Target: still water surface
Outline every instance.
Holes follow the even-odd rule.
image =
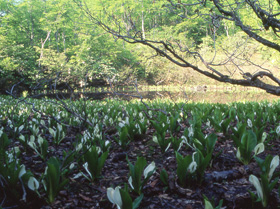
[[[145,99],[149,99],[166,98],[176,101],[178,99],[185,99],[190,102],[200,102],[221,103],[254,101],[258,102],[265,101],[270,101],[270,102],[278,100],[280,97],[266,93],[265,91],[250,87],[240,87],[236,88],[220,87],[215,87],[215,88],[203,86],[198,87],[172,88],[144,88],[139,90],[139,93],[133,89],[119,89],[115,91],[107,91],[111,89],[103,89],[99,91],[94,91],[69,93],[65,93],[59,92],[55,94],[47,94],[45,93],[37,95],[32,95],[36,98],[48,97],[51,98],[69,99],[71,97],[75,99],[84,98],[85,96],[90,99],[99,100],[110,97],[119,97],[126,100],[136,99],[142,97]]]
[[[201,102],[220,103],[239,102],[254,101],[258,102],[263,101],[275,101],[279,99],[280,97],[269,94],[264,91],[246,91],[242,92],[238,91],[202,91],[187,91],[183,92],[181,91],[177,92],[159,91],[148,91],[150,92],[144,91],[146,92],[139,92],[142,97],[145,98],[149,99],[162,98],[167,98],[175,100],[178,99],[187,99],[188,101],[195,102]],[[140,95],[136,93],[138,92],[119,92],[121,93],[129,95]],[[124,95],[124,98],[134,98],[132,97],[125,97]]]

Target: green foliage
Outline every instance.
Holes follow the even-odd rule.
[[[62,125],[59,124],[58,123],[56,128],[49,128],[49,131],[53,138],[53,142],[54,141],[56,145],[59,145],[64,138],[65,137],[65,133],[63,129]]]
[[[165,153],[167,151],[171,144],[172,138],[168,137],[167,139],[166,135],[168,128],[168,124],[164,123],[165,122],[160,123],[155,121],[151,121],[152,124],[156,131],[155,136],[153,136],[153,141],[159,145],[162,153]]]
[[[79,6],[86,3],[93,16],[114,29],[127,35],[132,35],[136,33],[144,39],[156,41],[165,40],[170,40],[169,43],[179,43],[183,48],[187,48],[191,51],[198,51],[208,60],[212,60],[212,55],[215,39],[215,51],[218,62],[222,60],[228,55],[223,51],[227,48],[230,52],[240,47],[247,37],[243,32],[230,21],[218,18],[214,15],[204,15],[208,14],[219,14],[218,10],[210,2],[194,4],[187,7],[177,4],[172,6],[170,2],[145,0],[141,1],[84,1],[76,0],[72,1],[64,0],[59,1],[51,0],[46,2],[37,0],[25,0],[17,2],[1,0],[0,12],[1,16],[0,37],[0,87],[9,87],[18,80],[25,78],[25,84],[29,85],[44,77],[53,78],[60,72],[63,81],[79,83],[84,77],[110,78],[112,80],[124,81],[128,78],[134,78],[151,83],[162,81],[166,83],[177,82],[190,82],[190,77],[197,82],[209,81],[196,76],[189,72],[180,70],[158,56],[152,60],[148,58],[155,54],[144,46],[127,44],[106,33],[96,24],[92,24],[87,16]],[[239,4],[238,8],[232,5],[232,9],[244,23],[257,28],[254,32],[263,37],[267,37],[273,41],[278,41],[276,37],[271,35],[273,31],[268,30],[267,34],[263,34],[263,29],[259,30],[260,21],[245,4]],[[271,60],[276,63],[280,54],[269,51],[267,47],[254,44],[249,39],[248,46],[243,54],[247,58],[258,49],[260,55],[256,55],[253,59]],[[179,54],[195,61],[192,56],[186,55],[178,50]],[[119,23],[114,24],[112,18]],[[276,8],[275,3],[269,2]],[[267,2],[262,3],[268,7]],[[226,120],[224,129],[226,129]]]
[[[180,130],[180,126],[178,124],[178,120],[180,116],[179,113],[176,113],[176,115],[172,116],[167,119],[167,121],[169,125],[169,127],[171,134],[173,134],[178,131]]]
[[[49,203],[53,203],[60,190],[64,188],[64,187],[68,182],[69,180],[64,178],[64,171],[66,170],[61,170],[61,163],[57,158],[53,157],[48,160],[47,165],[45,172],[45,173],[43,176],[43,182],[44,188],[47,194],[47,199]]]
[[[123,189],[122,190],[119,186],[114,189],[110,187],[111,188],[107,188],[107,196],[110,202],[114,204],[116,204],[118,209],[134,209],[138,208],[144,196],[143,194],[142,194],[133,201],[128,191],[127,183],[126,185],[125,183],[125,188]]]
[[[175,155],[177,164],[177,181],[180,186],[185,187],[198,186],[203,188],[204,173],[213,171],[206,168],[211,162],[217,139],[216,128],[209,128],[208,119],[219,112],[225,112],[227,118],[231,117],[227,109],[234,109],[235,117],[232,124],[233,138],[239,150],[241,162],[249,161],[261,150],[260,144],[265,143],[263,135],[255,133],[255,125],[260,129],[264,126],[271,140],[278,140],[277,135],[280,109],[279,102],[247,103],[220,104],[196,103],[184,103],[180,100],[177,105],[183,108],[174,107],[174,103],[168,100],[146,101],[152,109],[161,109],[168,113],[171,112],[175,115],[182,112],[185,114],[176,120],[180,125],[180,131],[170,134],[171,117],[156,111],[149,111],[144,115],[139,114],[147,107],[139,101],[112,101],[108,100],[98,101],[86,101],[87,113],[87,118],[93,125],[82,130],[80,138],[77,134],[75,143],[69,143],[70,139],[73,132],[68,133],[66,140],[57,145],[47,130],[51,127],[58,127],[57,121],[48,119],[33,111],[31,107],[13,100],[10,96],[0,97],[0,125],[4,127],[0,129],[0,177],[5,190],[11,188],[17,193],[17,197],[21,198],[23,185],[27,194],[36,192],[41,197],[46,197],[49,203],[54,200],[59,190],[63,189],[67,175],[74,167],[73,174],[76,174],[81,169],[85,171],[85,175],[81,180],[89,179],[91,183],[102,175],[102,168],[109,154],[109,144],[114,142],[110,136],[119,134],[117,128],[122,122],[123,128],[127,128],[126,118],[133,118],[137,124],[146,119],[148,123],[144,126],[147,128],[150,121],[147,115],[157,119],[157,123],[153,121],[147,134],[151,135],[155,128],[156,134],[162,134],[166,139],[170,138],[173,149],[177,151]],[[145,192],[145,186],[156,169],[154,163],[147,166],[147,161],[141,156],[133,163],[128,160],[129,174],[128,178],[130,189],[124,189],[124,193],[120,194],[125,205],[130,208],[134,201]],[[268,202],[270,195],[279,185],[275,183],[279,175],[276,171],[277,159],[268,155],[264,161],[256,157],[256,161],[259,165],[261,174],[250,178],[257,191],[252,193],[253,200],[262,201],[264,205]],[[65,123],[74,121],[78,125],[83,123],[77,118],[71,117],[65,110],[56,107],[51,103],[46,103],[42,100],[26,99],[31,103],[41,112],[45,111],[60,118]],[[44,160],[50,159],[47,163],[46,172],[41,171],[41,179],[36,180],[30,171],[24,172],[24,165],[20,162],[26,155],[37,161],[40,154]],[[158,177],[164,186],[163,190],[167,189],[172,178],[167,175],[173,173],[171,165],[167,172],[161,167]],[[84,111],[81,101],[71,102],[65,99],[65,104],[74,104],[77,111]],[[23,150],[22,146],[17,147],[19,142],[32,147],[25,150],[26,154],[20,154],[19,150]],[[53,147],[67,148],[66,152],[54,152]],[[146,137],[143,142],[148,146],[152,139]],[[178,149],[183,153],[194,153],[185,157],[178,153]],[[123,135],[130,140],[128,130]],[[50,146],[42,146],[45,139]],[[12,131],[17,131],[17,137],[14,138]],[[24,121],[32,114],[32,120]],[[149,160],[155,155],[148,153]],[[40,174],[39,168],[36,172],[36,177]],[[84,170],[82,165],[88,163]],[[39,182],[45,182],[39,187]],[[79,178],[77,174],[73,179]],[[45,160],[40,164],[45,165]],[[204,135],[210,132],[214,134]],[[258,112],[258,116],[253,112]],[[119,147],[111,149],[121,149]],[[129,148],[129,152],[134,150]],[[256,121],[252,121],[253,117]]]
[[[103,168],[109,152],[107,151],[101,154],[98,152],[100,151],[95,145],[84,154],[84,158],[85,164],[83,165],[90,177],[91,181],[94,181],[95,179],[100,177],[101,175],[102,168]]]
[[[204,179],[204,174],[206,169],[210,163],[210,162],[212,158],[212,153],[210,154],[209,152],[205,157],[203,154],[198,148],[195,153],[193,153],[195,161],[197,165],[196,164],[196,169],[195,174],[196,172],[196,178],[199,184],[201,184]]]
[[[144,186],[155,171],[156,169],[154,161],[145,168],[146,165],[147,163],[146,159],[142,157],[137,157],[137,159],[134,165],[127,159],[129,167],[129,178],[128,183],[129,181],[130,186],[134,192],[140,195],[142,194],[142,191]],[[144,179],[142,181],[142,175],[144,175]]]
[[[168,175],[165,169],[162,169],[160,173],[160,179],[165,186],[168,186]]]
[[[182,146],[184,142],[182,138],[175,137],[171,137],[171,143],[174,150],[175,151],[179,151]]]
[[[255,133],[251,130],[246,131],[245,132],[241,125],[241,127],[237,130],[242,131],[244,131],[244,134],[243,132],[242,136],[240,132],[239,135],[240,137],[241,135],[241,139],[233,138],[234,142],[235,143],[237,147],[237,151],[236,156],[242,163],[246,165],[250,162],[253,157],[259,154],[264,151],[264,145],[262,142],[258,144],[257,143],[257,137]],[[252,156],[252,152],[254,151],[254,153]]]
[[[216,131],[223,132],[224,135],[227,135],[230,124],[230,122],[232,122],[236,114],[235,114],[236,112],[234,108],[232,108],[227,112],[226,113],[222,110],[219,108],[215,108],[213,111],[213,116],[209,118],[210,124],[214,126]]]
[[[199,131],[194,135],[198,138],[194,138],[193,140],[193,144],[196,148],[196,150],[199,150],[205,157],[208,156],[212,156],[213,151],[217,140],[217,136],[214,134],[213,133],[206,136],[203,135],[201,131]]]
[[[20,199],[20,194],[22,190],[20,184],[24,183],[25,184],[27,183],[28,179],[33,174],[29,171],[25,171],[25,165],[21,164],[20,163],[19,157],[20,153],[19,147],[14,147],[10,149],[7,147],[9,146],[11,141],[9,140],[7,135],[3,132],[3,128],[1,128],[0,131],[0,181],[3,187],[9,191],[15,196],[13,197]]]
[[[177,171],[176,171],[178,179],[178,182],[180,186],[186,188],[184,187],[190,186],[192,182],[196,180],[195,177],[196,163],[192,157],[191,155],[183,157],[180,153],[176,152],[175,152],[177,164]]]
[[[128,136],[128,128],[125,126],[123,127],[119,130],[119,138],[115,140],[119,141],[118,142],[118,144],[123,148],[121,149],[126,149],[128,145],[130,142],[130,140]]]
[[[128,135],[132,141],[134,139],[135,135],[143,133],[142,132],[142,130],[139,125],[137,120],[136,120],[132,117],[130,117],[126,119],[126,124],[125,124],[127,127],[128,131]]]
[[[259,158],[255,156],[255,158],[261,170],[261,174],[260,175],[261,179],[259,182],[259,180],[256,176],[252,175],[250,175],[249,180],[254,186],[257,191],[257,195],[250,191],[249,192],[251,196],[254,201],[261,201],[263,207],[267,207],[267,206],[269,202],[270,194],[272,190],[276,185],[279,179],[279,171],[278,173],[274,173],[275,169],[279,166],[279,156],[271,157],[273,156],[269,155],[263,160]]]
[[[1,159],[0,163],[1,161],[0,165],[3,165],[5,159],[6,153],[5,153],[7,148],[10,143],[10,139],[9,141],[7,134],[3,132],[3,126],[0,130],[0,161]]]
[[[33,135],[31,135],[29,140],[27,144],[44,160],[45,160],[48,153],[48,142],[47,140],[43,138],[42,138],[39,134],[37,138]],[[22,142],[26,143],[25,142],[26,140],[24,136],[21,136]]]
[[[220,209],[222,208],[223,200],[220,200],[218,206],[214,207],[213,204],[214,206],[214,202],[212,199],[211,201],[206,197],[208,196],[203,195],[205,209]]]
[[[195,148],[196,146],[195,151],[192,155],[193,156],[188,156],[184,157],[177,152],[175,152],[176,156],[177,165],[177,169],[178,183],[183,187],[185,187],[191,185],[191,182],[196,182],[200,184],[203,180],[204,178],[204,174],[207,167],[210,163],[215,144],[217,140],[217,136],[215,134],[211,134],[206,137],[204,137],[202,133],[197,135],[198,137],[199,135],[199,140],[195,138],[193,140],[193,145]]]
[[[236,127],[232,129],[232,133],[233,132],[232,138],[234,142],[236,141],[240,141],[243,135],[244,133],[245,135],[246,129],[246,124],[238,123]]]
[[[16,189],[17,187],[17,183],[19,182],[20,174],[21,169],[23,169],[23,165],[20,165],[20,163],[17,159],[20,153],[19,152],[18,147],[11,150],[6,152],[7,151],[0,150],[1,152],[1,156],[0,160],[1,162],[0,169],[1,179],[2,177],[4,181],[8,187]],[[4,138],[2,134],[1,141]],[[0,143],[2,144],[4,142],[3,141]]]
[[[134,209],[138,208],[144,196],[142,193],[139,197],[137,197],[132,203],[132,200],[129,194],[127,188],[126,190],[122,189],[120,189],[121,199],[122,197],[123,207],[121,208],[126,209]]]
[[[204,174],[207,167],[212,159],[212,155],[217,140],[217,136],[213,133],[206,136],[201,132],[200,128],[195,130],[193,130],[192,125],[189,129],[185,129],[183,137],[184,138],[184,142],[196,152],[193,153],[192,160],[193,158],[193,163],[195,163],[195,179],[198,183],[202,182],[204,178]],[[190,138],[190,142],[188,142],[187,137]],[[195,127],[197,127],[196,124]]]
[[[165,133],[164,135],[156,134],[156,136],[153,136],[153,141],[159,145],[162,153],[165,153],[169,148],[171,144],[171,138],[166,138],[166,137]]]
[[[136,63],[136,58],[132,55],[128,49],[123,48],[122,43],[116,42],[108,35],[103,33],[97,26],[91,36],[92,30],[76,22],[81,21],[86,25],[88,21],[74,2],[65,0],[59,2],[54,0],[46,2],[35,0],[31,2],[26,0],[15,3],[2,1],[1,6],[0,49],[0,85],[6,88],[24,78],[28,85],[36,83],[38,79],[45,77],[52,79],[56,77],[59,72],[64,81],[78,82],[86,76],[92,77],[113,78],[118,78],[121,71],[132,66]]]

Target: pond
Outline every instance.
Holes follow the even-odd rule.
[[[156,89],[150,88],[147,92],[147,88],[142,88],[138,95],[136,91],[126,92],[118,92],[119,94],[140,96],[139,94],[144,98],[150,99],[161,98],[169,98],[173,100],[181,99],[185,99],[191,102],[201,102],[220,103],[239,102],[254,101],[258,102],[263,101],[274,101],[279,99],[279,97],[268,93],[262,90],[250,87],[240,87],[234,86],[230,87],[226,86],[188,86],[184,87],[172,88],[164,87],[160,87]],[[127,97],[123,96],[121,97],[128,98],[134,98],[127,96]]]
[[[138,88],[138,92],[134,89],[130,87],[126,88],[116,89],[112,89],[115,90],[111,92],[109,88],[104,89],[100,88],[89,91],[69,93],[65,92],[49,93],[43,92],[39,94],[34,95],[31,97],[37,98],[41,98],[46,97],[50,98],[69,99],[70,97],[73,99],[77,99],[86,97],[90,99],[99,100],[106,98],[119,97],[126,100],[136,99],[142,97],[145,99],[168,98],[172,100],[185,99],[190,102],[201,102],[220,103],[239,102],[254,101],[258,102],[266,100],[267,101],[274,101],[279,99],[279,97],[265,92],[265,91],[250,87],[224,86],[180,86],[182,87],[159,86],[153,87],[149,86],[145,86],[141,88]]]

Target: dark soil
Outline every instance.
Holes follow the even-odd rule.
[[[194,183],[191,187],[186,189],[179,186],[176,181],[176,161],[173,149],[171,147],[166,153],[162,154],[158,145],[151,142],[152,140],[153,129],[148,130],[146,135],[137,136],[129,145],[127,150],[122,150],[119,145],[115,142],[114,137],[118,135],[114,129],[105,135],[106,139],[112,142],[108,158],[103,169],[103,177],[94,182],[90,182],[82,176],[76,179],[73,177],[81,171],[86,173],[81,162],[76,162],[76,166],[70,173],[68,177],[70,181],[59,193],[54,203],[50,205],[46,202],[46,195],[41,184],[39,190],[41,193],[41,197],[26,188],[27,196],[27,202],[21,201],[21,195],[16,196],[0,186],[0,202],[3,208],[27,208],[31,209],[42,208],[106,208],[110,209],[114,206],[108,201],[106,192],[108,187],[114,187],[128,182],[128,173],[129,173],[126,155],[132,163],[136,160],[137,156],[144,156],[148,163],[155,161],[157,168],[156,173],[152,175],[143,192],[144,196],[139,208],[144,209],[160,209],[164,208],[169,209],[195,209],[204,208],[203,198],[203,194],[214,201],[217,206],[220,199],[223,199],[223,206],[227,208],[249,209],[250,208],[261,208],[260,202],[253,204],[250,196],[248,190],[255,191],[255,189],[248,180],[250,173],[259,176],[260,171],[257,164],[254,160],[246,166],[239,162],[235,156],[236,150],[231,139],[220,134],[216,145],[211,166],[206,169],[205,178],[201,185]],[[26,169],[30,169],[38,180],[44,171],[47,164],[30,149],[25,152],[22,146],[20,155],[21,163],[26,165]],[[62,150],[74,150],[74,142],[79,132],[83,133],[81,130],[71,129],[62,143],[58,146],[50,146],[48,157],[53,156],[62,157]],[[258,157],[264,158],[268,154],[275,155],[279,155],[279,141],[275,140],[271,140],[267,143],[265,152]],[[277,189],[272,192],[268,208],[277,208],[280,204]],[[162,183],[159,177],[161,169],[165,169],[169,175],[169,185],[167,186]],[[192,154],[191,150],[184,146],[180,151],[181,155]],[[46,135],[50,145],[52,145],[51,139]],[[13,142],[12,145],[21,145],[17,142]],[[134,193],[130,193],[133,198],[137,197]],[[19,194],[22,194],[21,187],[19,187]]]

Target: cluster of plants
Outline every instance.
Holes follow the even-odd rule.
[[[256,161],[261,171],[258,175],[250,175],[248,181],[252,183],[250,194],[254,202],[261,202],[263,207],[267,207],[273,190],[279,187],[277,168],[279,164],[279,156],[261,155],[265,150],[270,148],[269,143],[274,140],[279,140],[280,132],[280,107],[278,102],[217,104],[173,102],[166,100],[145,101],[145,104],[136,100],[128,102],[117,100],[89,101],[85,103],[81,101],[63,101],[68,105],[73,105],[75,110],[86,117],[82,118],[71,114],[58,105],[53,105],[50,101],[26,99],[32,106],[24,102],[20,103],[9,97],[0,97],[0,183],[6,191],[20,202],[27,202],[29,195],[35,195],[44,200],[49,204],[53,204],[60,191],[66,189],[70,178],[78,180],[85,179],[90,184],[95,184],[106,176],[104,172],[104,166],[114,150],[121,150],[126,152],[135,141],[144,140],[153,147],[152,153],[159,149],[163,158],[167,153],[171,153],[176,163],[176,169],[171,173],[179,187],[185,189],[192,189],[197,186],[203,186],[205,179],[205,173],[211,166],[218,155],[213,152],[218,149],[216,145],[226,140],[232,141],[236,157],[241,164],[247,165]],[[149,184],[151,176],[158,177],[167,190],[173,177],[161,165],[157,165],[156,160],[146,153],[135,158],[126,154],[126,160],[128,172],[127,180],[116,186],[112,179],[107,190],[108,200],[119,208],[123,209],[138,208],[145,196],[145,187]],[[29,164],[23,163],[26,155],[33,161],[41,161],[43,166],[41,173],[37,171]],[[205,208],[214,208],[214,202],[203,196]],[[65,143],[69,143],[67,151],[60,147]],[[70,137],[73,133],[73,129],[77,130],[74,137]],[[222,200],[217,207],[222,206]]]

